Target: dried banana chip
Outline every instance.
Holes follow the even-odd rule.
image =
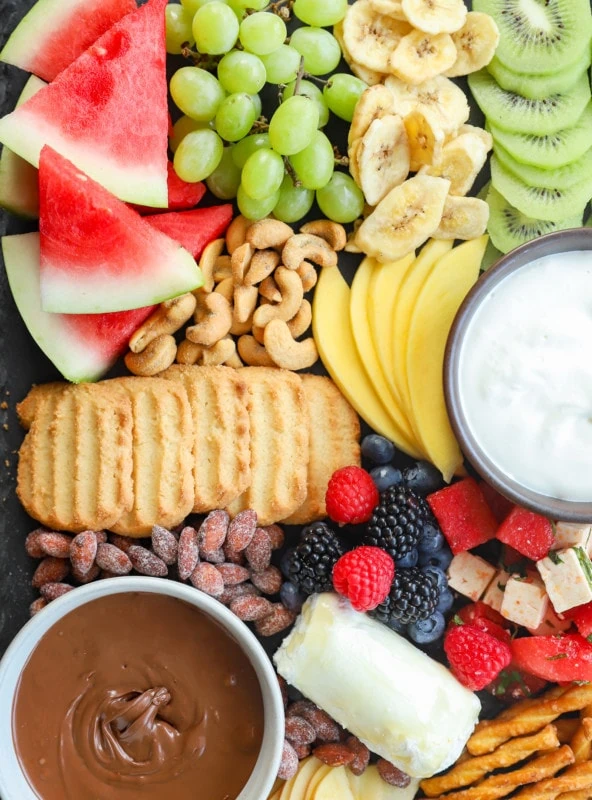
[[[392,54],[390,63],[392,72],[403,81],[412,84],[420,84],[437,76],[449,69],[455,62],[457,58],[457,51],[451,36],[447,33],[431,34],[416,30],[402,38]]]
[[[436,116],[427,111],[415,110],[405,117],[404,122],[409,142],[410,152],[410,170],[415,172],[425,165],[431,165],[436,163],[440,160],[443,149],[445,136]]]
[[[459,129],[469,118],[470,110],[464,91],[450,80],[442,76],[438,76],[419,85],[411,85],[394,76],[389,76],[385,81],[385,85],[392,94],[394,105],[394,112],[405,118],[410,113],[415,110],[429,113],[436,118],[445,135],[456,135]]]
[[[406,19],[402,6],[401,0],[369,0],[374,9],[380,14],[390,16],[395,19],[402,20]]]
[[[476,238],[484,234],[486,230],[489,217],[489,206],[485,201],[475,197],[460,197],[449,195],[446,199],[440,224],[433,234],[433,238],[444,239],[453,239],[468,240]]]
[[[364,135],[373,121],[379,118],[395,113],[392,93],[381,84],[368,88],[361,96],[356,106],[349,131],[348,138],[349,144]]]
[[[345,45],[351,56],[353,61],[377,72],[386,73],[390,71],[389,63],[391,54],[402,37],[409,33],[411,29],[408,23],[377,13],[368,0],[359,0],[349,7],[343,25],[343,34]]]
[[[467,16],[467,9],[463,0],[402,0],[402,8],[406,18],[414,27],[422,31],[433,34],[442,33],[452,33],[460,29],[463,25]]]
[[[499,30],[493,18],[487,14],[479,12],[469,12],[462,28],[451,35],[457,51],[457,58],[453,65],[443,73],[449,77],[464,76],[483,68],[492,60],[500,38]]]
[[[488,149],[482,137],[472,132],[466,132],[444,145],[440,159],[431,165],[422,168],[421,173],[437,177],[441,177],[450,181],[450,195],[463,196],[469,192],[474,182],[485,163],[487,158]]]
[[[343,20],[336,24],[333,29],[333,33],[341,47],[343,58],[349,66],[353,74],[365,82],[369,86],[373,86],[383,82],[385,75],[381,73],[369,69],[355,62],[345,44],[343,33]]]
[[[410,164],[410,148],[404,123],[400,117],[391,115],[373,121],[363,138],[357,156],[359,168],[360,186],[368,203],[375,207],[393,188],[401,184],[408,177]]]

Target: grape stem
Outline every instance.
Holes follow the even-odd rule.
[[[295,188],[301,188],[302,184],[297,175],[288,157],[284,156],[284,162],[285,168],[287,173],[290,177]]]
[[[313,75],[307,72],[303,73],[303,77],[309,80],[324,86],[328,85],[332,82]]]
[[[269,11],[279,16],[287,22],[291,19],[292,8],[294,4],[294,0],[276,0],[265,7],[262,11]],[[247,13],[253,13],[252,11],[248,10]]]
[[[221,57],[202,54],[191,49],[189,42],[184,42],[181,47],[181,54],[184,58],[192,60],[195,66],[199,66],[207,70],[215,70],[221,58]]]
[[[250,133],[266,133],[269,129],[269,122],[266,117],[262,116],[257,120],[255,121],[251,129]]]
[[[305,73],[304,68],[304,58],[302,55],[300,59],[299,67],[294,87],[293,97],[294,96],[298,95],[300,91],[301,83]]]
[[[340,152],[338,147],[334,144],[333,149],[335,161],[335,164],[339,166],[349,167],[349,159],[347,156],[343,156]]]

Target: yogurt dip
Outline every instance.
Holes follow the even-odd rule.
[[[544,495],[568,501],[592,502],[592,251],[575,251],[541,257],[506,276],[480,304],[467,327],[459,357],[459,399],[469,430],[482,451],[500,470],[523,486]]]

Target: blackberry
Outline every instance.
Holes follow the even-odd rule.
[[[332,571],[335,564],[346,550],[345,543],[323,522],[306,527],[300,542],[291,554],[286,563],[286,578],[303,593],[307,595],[332,590]]]
[[[393,486],[381,493],[379,505],[375,509],[371,518],[367,524],[363,539],[363,544],[380,547],[388,552],[395,561],[399,561],[408,553],[417,548],[424,526],[428,524],[437,525],[430,509],[426,501],[409,488],[400,485]]]
[[[406,624],[412,623],[429,618],[436,609],[439,599],[439,590],[435,576],[415,568],[403,568],[396,570],[390,592],[383,603],[370,613],[378,620],[386,624],[394,619]]]

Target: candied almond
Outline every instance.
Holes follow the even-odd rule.
[[[219,598],[224,591],[224,582],[222,576],[218,571],[216,567],[206,562],[198,563],[190,577],[191,582],[194,587],[213,597]]]
[[[111,533],[109,536],[110,543],[127,553],[130,547],[136,544],[137,540],[131,537],[122,536],[117,534]]]
[[[224,563],[215,567],[219,572],[223,579],[225,585],[228,586],[236,585],[244,582],[249,579],[249,571],[245,567],[234,564]]]
[[[191,577],[199,561],[199,540],[198,531],[193,527],[187,526],[182,529],[179,539],[178,546],[178,554],[177,558],[179,578],[184,581]]]
[[[297,774],[299,762],[298,755],[290,743],[286,739],[283,746],[281,762],[278,772],[278,777],[283,780],[289,780]]]
[[[318,746],[313,749],[313,755],[325,764],[332,767],[346,766],[352,763],[355,757],[353,752],[344,743],[325,743]]]
[[[302,717],[296,715],[287,718],[285,724],[285,736],[294,746],[301,745],[310,745],[316,740],[316,733],[312,725]]]
[[[33,558],[39,559],[45,557],[45,552],[39,542],[39,538],[42,533],[50,532],[43,528],[38,528],[28,534],[25,540],[25,549],[28,555]]]
[[[137,545],[132,545],[129,549],[127,554],[135,570],[141,574],[151,577],[166,577],[168,573],[168,569],[165,563],[157,556],[145,547]]]
[[[252,540],[245,550],[246,558],[253,572],[257,573],[262,572],[268,568],[270,564],[272,552],[272,546],[270,538],[266,531],[262,528],[257,528]]]
[[[243,565],[246,563],[246,558],[244,550],[242,551],[236,551],[231,548],[228,544],[228,542],[226,542],[223,547],[223,551],[225,556],[226,561],[234,564]]]
[[[108,543],[104,543],[99,545],[97,549],[96,562],[100,568],[113,574],[119,576],[127,574],[132,571],[132,561],[129,555],[114,545]]]
[[[226,556],[223,549],[219,549],[214,551],[205,553],[200,552],[200,557],[205,561],[212,564],[223,564],[226,560]]]
[[[255,533],[257,526],[257,515],[255,511],[251,509],[247,509],[239,512],[229,524],[226,542],[229,548],[236,552],[242,552],[250,543]]]
[[[317,739],[325,743],[335,743],[340,741],[341,735],[341,728],[325,711],[312,704],[312,709],[308,706],[299,709],[299,714],[311,724],[315,730]]]
[[[262,528],[268,535],[270,539],[272,548],[274,550],[280,549],[283,545],[285,540],[285,536],[283,531],[281,527],[276,524],[271,524],[273,525],[265,526]]]
[[[98,544],[95,532],[91,531],[85,531],[78,534],[71,540],[70,549],[70,560],[74,571],[78,574],[82,576],[86,575],[92,567],[96,557]]]
[[[202,523],[199,529],[199,538],[200,556],[208,561],[207,554],[220,550],[226,539],[230,520],[229,514],[225,510],[218,509],[209,513]]]
[[[105,543],[108,541],[107,531],[99,530],[101,531],[94,531],[96,539],[98,544]]]
[[[254,596],[245,595],[235,599],[230,604],[230,610],[241,620],[247,622],[255,622],[269,615],[273,608],[272,604],[264,597]]]
[[[74,587],[68,584],[57,582],[50,582],[52,583],[47,583],[40,587],[40,591],[42,596],[46,601],[50,602],[73,590]]]
[[[356,736],[349,736],[346,740],[345,744],[354,753],[354,759],[349,763],[349,768],[352,773],[357,776],[361,775],[366,769],[369,763],[370,757],[370,751]]]
[[[177,562],[178,550],[178,541],[172,532],[161,526],[156,525],[152,527],[151,537],[152,549],[157,556],[163,560],[166,565],[173,565]]]
[[[287,609],[280,603],[272,604],[272,610],[269,615],[255,623],[256,631],[260,636],[272,636],[284,630],[293,624],[296,618],[295,614]]]
[[[269,595],[273,595],[278,593],[281,587],[283,580],[280,570],[274,566],[270,566],[262,572],[253,572],[251,575],[251,582],[264,594]]]
[[[37,542],[45,555],[60,558],[69,558],[70,554],[70,546],[72,541],[72,537],[68,535],[51,531],[42,531],[37,538]]]
[[[79,583],[85,585],[93,581],[99,577],[101,571],[96,562],[92,566],[90,570],[84,575],[79,573],[74,569],[72,571],[72,577]]]
[[[234,600],[240,597],[249,596],[260,596],[259,590],[250,583],[246,582],[232,586],[226,586],[222,595],[218,598],[223,604],[228,605]]]
[[[39,597],[29,605],[29,612],[31,617],[33,616],[43,609],[47,604],[47,600],[43,597]]]
[[[376,766],[380,776],[387,784],[400,788],[406,788],[410,783],[410,777],[391,763],[383,759],[379,759]]]
[[[276,673],[276,677],[277,677],[280,689],[282,696],[284,707],[286,710],[288,703],[288,685],[285,679],[280,675]]]
[[[68,574],[70,570],[70,565],[68,560],[54,557],[46,556],[38,565],[32,577],[31,584],[34,588],[38,588],[47,583],[54,583],[61,582]]]
[[[301,699],[291,702],[286,712],[286,717],[297,716],[301,716],[306,719],[305,712],[315,711],[319,709],[312,701],[305,699]]]

